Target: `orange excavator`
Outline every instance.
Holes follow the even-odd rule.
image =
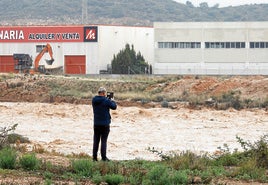
[[[41,73],[45,74],[47,71],[45,67],[45,65],[39,65],[39,63],[44,54],[48,52],[51,58],[50,60],[46,60],[47,65],[52,65],[54,61],[53,55],[52,48],[50,44],[46,44],[45,46],[36,57],[34,63],[34,68],[32,68],[33,62],[32,57],[29,56],[29,54],[17,53],[13,54],[13,56],[15,63],[14,62],[15,70],[19,70],[19,73],[31,73],[29,74]],[[58,69],[60,68],[56,68],[53,70]]]
[[[47,44],[36,57],[34,63],[34,68],[36,72],[45,73],[46,73],[45,65],[39,65],[39,63],[41,59],[46,52],[48,52],[51,58],[50,60],[46,60],[46,62],[48,65],[52,65],[54,61],[53,55],[52,48],[50,44]]]

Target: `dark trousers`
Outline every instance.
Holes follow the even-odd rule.
[[[100,141],[101,141],[101,155],[102,159],[106,159],[107,141],[110,130],[110,126],[94,126],[94,130],[93,143],[93,159],[97,159],[97,155]]]

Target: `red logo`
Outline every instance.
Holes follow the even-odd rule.
[[[97,42],[98,38],[98,29],[95,25],[94,27],[84,27],[84,42]]]

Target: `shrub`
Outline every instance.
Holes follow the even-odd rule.
[[[116,174],[110,174],[112,175],[107,175],[104,177],[105,181],[106,182],[110,185],[115,185],[122,184],[124,181],[124,177],[122,175]]]
[[[227,153],[220,156],[215,160],[216,164],[216,165],[221,166],[219,165],[228,166],[233,166],[238,165],[240,161],[239,159],[240,154],[236,152],[237,153]]]
[[[140,169],[137,170],[132,172],[129,177],[129,181],[131,185],[138,185],[142,184],[142,179],[144,174],[142,170]]]
[[[206,184],[210,184],[211,181],[213,177],[213,175],[210,170],[204,170],[206,171],[201,171],[200,174],[201,180],[199,180]]]
[[[35,170],[39,168],[40,166],[40,162],[37,158],[35,154],[25,154],[19,159],[19,163],[22,168],[26,170]]]
[[[81,175],[87,177],[91,177],[93,174],[93,162],[88,159],[80,159],[72,161],[72,167],[75,173],[78,173],[76,174]]]
[[[225,93],[222,95],[222,97],[218,99],[218,102],[221,103],[225,104],[225,108],[223,109],[226,109],[230,107],[232,107],[238,110],[242,108],[243,108],[242,103],[240,99],[240,96],[238,95],[236,95],[236,93],[240,94],[240,92],[236,92],[232,91],[231,92]]]
[[[13,134],[9,134],[7,140],[8,143],[13,144],[19,141],[19,143],[30,143],[29,139],[25,137],[15,133],[11,133]]]
[[[45,171],[43,175],[45,179],[52,179],[53,175],[53,173],[49,172],[46,171],[46,173]]]
[[[253,159],[255,159],[257,167],[262,167],[267,168],[268,164],[268,135],[264,135],[259,140],[254,143],[247,142],[245,141],[241,138],[237,136],[236,137],[241,146],[245,151],[244,153],[245,157]]]
[[[268,108],[268,96],[261,105],[261,107],[266,108]]]
[[[164,100],[163,102],[162,100],[161,107],[166,108],[170,107],[169,106],[169,102],[168,102]]]
[[[183,171],[176,171],[171,175],[170,182],[171,180],[170,184],[177,184],[179,185],[188,184],[189,178],[186,170],[181,170]]]
[[[5,147],[10,145],[9,140],[9,132],[14,131],[16,128],[18,124],[14,124],[13,126],[9,127],[0,127],[0,149],[4,148]]]
[[[51,179],[45,179],[44,185],[52,185],[53,184]]]
[[[218,147],[219,151],[218,153],[220,153],[213,156],[211,157],[215,158],[214,164],[218,166],[233,166],[238,165],[241,160],[243,154],[237,151],[237,149],[232,153],[229,148],[227,144],[224,144],[223,147]]]
[[[254,106],[254,101],[250,99],[246,99],[242,102],[245,104],[246,108],[253,108]]]
[[[255,179],[253,180],[259,179],[263,179],[266,175],[266,170],[263,168],[258,168],[255,159],[251,159],[240,165],[242,166],[238,168],[236,174],[237,172],[237,176],[241,178],[246,180],[250,180]]]
[[[16,160],[17,156],[16,151],[11,148],[7,147],[8,148],[3,148],[0,152],[0,168],[7,169],[13,169],[15,168]]]
[[[162,95],[156,95],[152,97],[152,101],[159,102],[165,101],[164,100],[164,96]]]
[[[167,162],[175,169],[178,170],[183,170],[187,169],[194,170],[205,170],[210,163],[211,162],[209,158],[206,155],[200,156],[190,151],[185,151],[187,152],[182,152],[179,154],[177,154]]]
[[[101,174],[98,172],[97,172],[93,174],[92,179],[93,182],[98,185],[98,184],[102,184],[100,183],[104,181],[103,175],[102,177]]]
[[[156,185],[171,184],[169,183],[169,179],[168,168],[166,166],[162,165],[157,165],[155,166],[150,170],[146,176],[146,179],[149,180],[150,184]]]

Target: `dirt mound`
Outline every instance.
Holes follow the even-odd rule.
[[[111,82],[107,82],[107,85],[112,84],[116,91],[120,89],[121,93],[129,91],[132,91],[138,94],[143,94],[145,93],[157,95],[164,97],[169,96],[173,97],[192,96],[200,97],[201,95],[207,97],[220,96],[226,93],[233,92],[239,95],[242,99],[263,100],[267,99],[268,85],[268,78],[264,76],[199,76],[185,76],[179,79],[173,80],[166,79],[164,82],[144,83],[142,84],[138,81],[129,83],[129,81],[115,80]],[[53,85],[56,84],[63,87],[60,91],[72,91],[72,89],[77,89],[86,85],[82,83],[85,79],[73,78],[69,79],[64,77],[58,78],[59,77],[33,76],[28,77],[22,76],[16,76],[18,77],[8,79],[0,80],[0,101],[5,102],[24,102],[63,103],[90,104],[90,98],[76,98],[76,97],[63,92],[55,93],[51,95],[53,91]],[[118,103],[122,106],[140,106],[141,104],[139,100],[135,101],[129,101],[128,98],[122,99],[122,97]],[[102,80],[98,80],[94,79],[95,87],[104,83]],[[153,103],[146,103],[141,106],[153,107],[157,106]],[[92,91],[91,96],[96,93]],[[65,95],[60,95],[61,93]]]
[[[210,76],[201,77],[187,76],[177,81],[165,84],[164,91],[165,93],[172,94],[183,95],[181,94],[196,95],[219,96],[225,93],[233,92],[237,92],[243,99],[263,99],[267,98],[268,94],[267,95],[268,89],[268,78],[264,76],[236,76],[230,77],[224,76],[220,77]]]

